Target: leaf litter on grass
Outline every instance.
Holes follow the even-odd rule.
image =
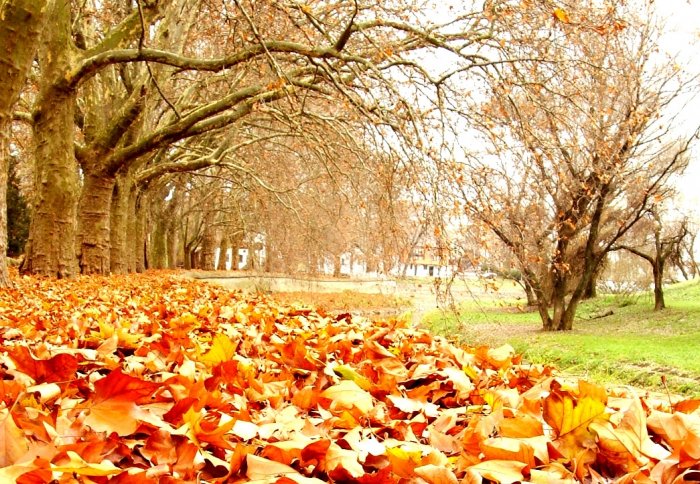
[[[248,297],[162,272],[142,275],[80,278],[72,282],[17,277],[16,287],[0,293],[0,482],[38,483],[59,482],[112,483],[259,482],[283,484],[325,482],[389,483],[570,482],[687,482],[700,472],[700,400],[688,400],[672,406],[621,390],[611,391],[589,382],[558,379],[549,366],[523,364],[511,347],[459,347],[401,320],[374,321],[349,315],[323,316],[311,309],[273,303],[264,297]]]

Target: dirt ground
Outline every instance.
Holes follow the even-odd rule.
[[[408,301],[414,323],[420,322],[425,314],[436,309],[450,310],[454,306],[466,301],[509,300],[524,298],[523,290],[513,281],[496,282],[489,280],[484,280],[460,278],[453,281],[449,288],[444,280],[438,279],[406,280],[386,279],[324,278],[306,278],[281,275],[255,274],[236,272],[210,272],[197,271],[188,274],[189,276],[228,288],[254,292],[272,293],[277,292],[336,292],[351,291],[360,293],[389,295]],[[381,311],[383,317],[393,311]],[[484,328],[488,332],[492,328]]]

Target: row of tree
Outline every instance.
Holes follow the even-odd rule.
[[[417,2],[326,0],[303,3],[250,0],[125,0],[72,2],[68,0],[6,0],[3,6],[0,40],[11,49],[2,59],[5,90],[0,96],[0,191],[5,191],[10,157],[20,160],[32,217],[22,271],[54,277],[118,273],[193,261],[212,269],[216,247],[239,247],[243,234],[263,234],[268,252],[267,269],[289,271],[304,265],[308,270],[357,246],[377,268],[407,255],[419,237],[429,233],[441,247],[455,246],[454,227],[464,222],[492,231],[512,254],[547,329],[570,329],[577,306],[609,252],[620,248],[631,229],[670,194],[672,178],[684,169],[696,132],[677,132],[672,121],[676,102],[692,83],[678,66],[661,58],[652,2],[580,2],[555,4],[548,0],[465,2],[446,7]],[[4,255],[8,238],[0,236],[0,279],[8,285]]]

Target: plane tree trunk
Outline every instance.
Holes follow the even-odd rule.
[[[0,43],[8,54],[0,56],[0,83],[3,87],[0,91],[0,288],[12,285],[8,274],[6,256],[7,250],[7,204],[6,197],[9,169],[12,110],[23,87],[35,53],[45,13],[46,1],[34,0],[8,0],[2,3],[0,14]]]
[[[62,87],[62,80],[70,68],[70,58],[73,47],[70,35],[70,2],[66,0],[57,0],[52,3],[47,14],[51,21],[50,27],[45,30],[46,34],[38,49],[38,56],[42,71],[40,90],[36,105],[33,127],[35,148],[35,185],[37,192],[35,196],[29,237],[30,243],[22,271],[62,278],[76,276],[78,269],[75,249],[77,204],[79,189],[78,169],[73,145],[74,109],[76,98],[75,90]]]

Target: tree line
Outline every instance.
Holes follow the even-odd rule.
[[[175,264],[180,257],[190,266],[197,247],[202,267],[212,268],[215,247],[238,247],[244,234],[262,233],[269,244],[268,270],[318,267],[320,257],[338,257],[350,247],[360,248],[377,268],[409,253],[419,234],[433,233],[438,245],[450,247],[454,224],[478,225],[496,236],[511,253],[547,329],[571,329],[575,309],[609,252],[623,248],[632,228],[671,196],[672,178],[684,169],[698,130],[675,131],[676,103],[694,84],[677,63],[660,60],[659,37],[653,2],[584,2],[557,5],[546,0],[465,2],[445,8],[426,2],[368,2],[341,0],[306,2],[172,0],[107,1],[7,0],[3,5],[0,41],[11,48],[2,56],[4,91],[0,96],[0,199],[4,203],[10,159],[21,162],[31,214],[22,272],[54,277],[128,272]],[[7,235],[0,235],[0,283],[9,284],[5,258]]]

